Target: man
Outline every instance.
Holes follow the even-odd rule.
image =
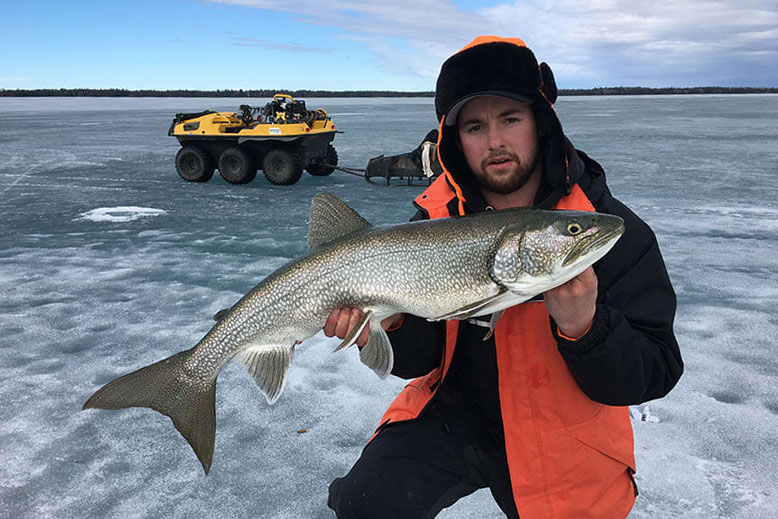
[[[512,207],[534,206],[543,208],[590,210],[619,215],[625,220],[626,232],[608,255],[574,279],[534,300],[507,309],[487,341],[482,320],[431,323],[410,315],[394,315],[384,321],[395,352],[394,375],[414,379],[390,406],[375,434],[350,472],[331,483],[329,503],[339,518],[430,518],[474,490],[487,487],[508,518],[622,518],[628,515],[637,494],[632,432],[627,406],[664,396],[678,381],[684,367],[672,329],[676,300],[654,235],[648,226],[609,193],[601,166],[567,141],[553,107],[557,92],[552,73],[520,40],[481,36],[444,62],[437,83],[435,103],[440,124],[438,150],[445,171],[415,202],[419,210],[414,219],[446,217]],[[325,334],[343,337],[359,318],[359,309],[335,310],[325,326]],[[368,336],[365,330],[357,343],[364,345]]]

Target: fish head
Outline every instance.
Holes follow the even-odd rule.
[[[507,224],[496,247],[491,268],[492,278],[499,284],[516,294],[529,298],[569,281],[605,255],[609,251],[624,232],[624,221],[618,216],[592,212],[572,211],[550,211],[537,210],[530,212],[523,223]]]

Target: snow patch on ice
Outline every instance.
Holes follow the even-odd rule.
[[[166,214],[166,211],[159,209],[131,206],[119,206],[117,207],[109,207],[97,208],[80,214],[79,219],[87,220],[97,222],[127,222],[139,219],[144,217],[155,216]]]

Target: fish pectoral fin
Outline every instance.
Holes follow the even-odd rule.
[[[471,304],[458,309],[452,312],[439,316],[427,319],[431,321],[435,321],[453,319],[462,320],[479,315],[484,315],[483,309],[488,307],[494,301],[500,298],[504,293],[504,291]]]
[[[368,343],[360,349],[360,358],[363,363],[370,368],[383,380],[391,373],[393,366],[394,359],[392,346],[388,336],[381,325],[380,319],[374,319],[371,323]]]
[[[363,312],[361,317],[357,324],[353,327],[351,331],[333,352],[336,352],[354,345],[358,337],[369,321],[374,312],[369,310]]]
[[[500,318],[503,314],[505,310],[500,310],[493,313],[490,318],[489,329],[487,333],[482,340],[486,341],[494,334],[494,330]]]
[[[249,374],[265,396],[270,405],[274,404],[282,393],[286,383],[288,370],[292,361],[294,346],[268,345],[256,345],[245,348],[235,356],[238,360],[247,366]]]

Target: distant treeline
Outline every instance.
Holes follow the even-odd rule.
[[[416,92],[380,91],[370,90],[348,91],[300,90],[287,91],[283,90],[248,90],[238,89],[216,90],[145,90],[76,88],[78,89],[0,89],[0,97],[169,97],[173,98],[180,97],[269,98],[278,93],[287,93],[295,97],[305,98],[328,97],[354,98],[375,97],[434,97],[434,91]],[[760,87],[671,87],[659,88],[637,87],[601,87],[589,89],[559,89],[559,95],[643,95],[718,94],[778,93],[778,88]]]
[[[601,87],[589,89],[559,89],[559,95],[654,95],[709,94],[742,94],[765,93],[778,93],[778,88],[762,87],[721,87],[710,86],[706,87],[667,87],[659,88],[637,87]]]
[[[0,96],[11,97],[191,97],[242,98],[250,97],[265,98],[270,98],[277,93],[283,93],[302,98],[311,97],[434,97],[434,92],[364,91],[279,90],[247,90],[239,89],[217,90],[139,90],[117,89],[95,89],[79,88],[77,89],[0,89]]]

